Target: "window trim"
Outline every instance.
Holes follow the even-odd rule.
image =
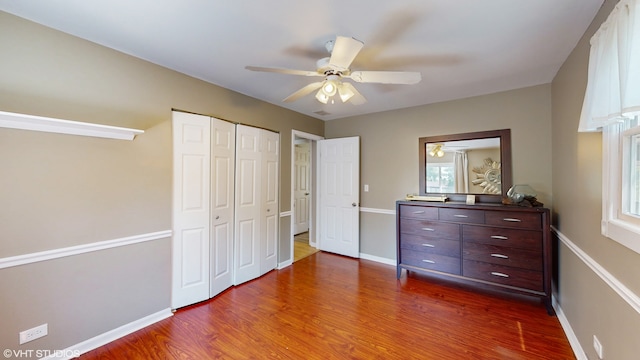
[[[625,127],[623,121],[619,121],[603,127],[603,146],[602,209],[601,234],[617,242],[640,254],[640,226],[635,222],[629,221],[623,216],[621,216],[623,206],[622,202],[623,170],[622,164],[623,156],[623,138]]]

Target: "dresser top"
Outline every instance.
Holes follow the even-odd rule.
[[[537,207],[528,207],[513,205],[506,205],[499,203],[478,203],[469,205],[464,202],[455,201],[439,202],[434,201],[406,200],[399,200],[395,203],[398,205],[405,205],[429,207],[448,208],[457,208],[472,209],[485,210],[527,212],[531,212],[542,213],[549,212],[549,208]]]

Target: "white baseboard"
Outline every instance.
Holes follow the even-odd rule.
[[[360,253],[359,255],[361,259],[369,260],[372,261],[389,265],[395,266],[398,264],[397,263],[396,259],[391,259],[372,255],[363,253]]]
[[[552,303],[554,310],[555,308],[556,315],[567,337],[571,347],[577,360],[589,360],[577,337],[563,311],[559,304],[557,303],[556,298],[552,295]]]
[[[293,264],[293,260],[292,259],[279,263],[278,264],[277,269],[279,270],[292,265]]]
[[[73,358],[107,344],[141,329],[148,326],[172,316],[173,314],[170,308],[168,308],[134,321],[92,338],[70,347],[60,352],[63,356],[62,357],[50,356],[43,359],[48,360],[69,359]]]

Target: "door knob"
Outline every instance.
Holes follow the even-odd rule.
[[[307,196],[311,193],[306,192],[308,193],[305,193],[306,197]]]
[[[352,202],[352,206],[355,207],[358,205],[354,202],[353,204]]]

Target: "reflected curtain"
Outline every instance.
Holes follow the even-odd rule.
[[[591,39],[588,73],[588,79],[578,131],[598,131],[603,127],[619,120],[632,118],[640,113],[640,0],[621,0]]]
[[[454,166],[455,188],[455,193],[469,193],[469,182],[468,161],[467,152],[455,152],[454,157]]]

